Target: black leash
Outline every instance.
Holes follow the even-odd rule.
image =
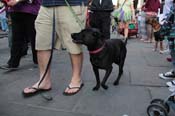
[[[47,73],[51,63],[53,55],[54,47],[55,43],[54,45],[56,33],[55,26],[55,10],[53,7],[53,16],[52,31],[52,39],[50,40],[52,40],[51,44],[52,42],[51,47],[51,52],[49,60],[47,66],[43,75],[41,79],[38,84],[38,90],[40,85],[41,84],[45,77]],[[49,101],[53,99],[51,95],[50,97],[50,95],[41,93],[41,96],[45,99]]]

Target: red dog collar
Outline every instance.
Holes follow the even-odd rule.
[[[105,45],[104,43],[103,46],[95,50],[91,51],[88,52],[91,54],[95,54],[103,50],[103,49]]]

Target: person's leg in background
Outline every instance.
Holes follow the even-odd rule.
[[[35,25],[35,20],[37,16],[32,14],[27,14],[26,16],[27,18],[25,23],[26,27],[26,37],[31,44],[31,46],[33,57],[33,63],[36,64],[37,64],[37,54],[35,48],[35,39],[36,33],[34,23]],[[28,42],[27,43],[28,45]]]
[[[159,49],[159,53],[162,54],[163,54],[164,47],[163,44],[163,40],[160,40],[159,43],[160,44]]]
[[[100,14],[100,19],[102,20],[101,27],[102,34],[104,39],[107,40],[105,39],[110,39],[110,31],[111,19],[110,14],[111,16],[111,12],[104,12]]]
[[[111,19],[108,18],[110,18],[110,14],[106,12],[100,11],[102,12],[94,12],[96,11],[90,13],[90,27],[99,29],[102,34],[102,39],[107,40],[105,39],[110,39],[110,23]]]
[[[124,39],[127,39],[128,37],[129,29],[128,25],[129,27],[129,22],[124,22]]]
[[[22,54],[21,53],[22,57],[26,56],[28,53],[29,44],[27,36],[26,38],[25,36],[24,41],[23,47]]]
[[[94,12],[90,12],[89,16],[90,20],[89,25],[90,23],[90,27],[100,29],[98,30],[103,31],[101,29],[101,25],[100,12],[98,12],[92,11]]]
[[[170,52],[171,58],[172,56],[172,66],[173,66],[171,70],[165,73],[160,73],[159,76],[160,78],[165,79],[175,79],[175,56],[174,43],[174,38],[168,38]]]
[[[147,35],[146,26],[145,13],[144,11],[141,11],[141,28],[140,32],[141,30],[142,39],[140,40],[145,41],[147,39]]]
[[[5,66],[1,68],[8,69],[18,68],[20,62],[22,50],[23,48],[22,49],[24,42],[24,31],[25,27],[23,26],[23,22],[21,20],[25,19],[24,18],[22,14],[20,13],[11,13],[12,25],[12,44],[10,52],[10,58],[6,66]]]
[[[147,43],[152,43],[153,34],[153,30],[151,25],[146,23],[146,27],[147,35],[147,40],[143,41]]]
[[[172,60],[172,66],[171,75],[170,75],[173,80],[166,83],[167,85],[168,87],[169,85],[169,91],[174,92],[175,92],[175,50],[174,46],[175,48],[174,43],[174,38],[170,38],[169,42],[170,40],[169,44],[170,44],[169,48],[170,46],[170,53]]]
[[[8,31],[7,19],[5,18],[1,18],[1,26],[3,31],[6,32]]]

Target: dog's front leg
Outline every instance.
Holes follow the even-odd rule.
[[[108,89],[108,86],[106,85],[105,84],[108,78],[111,73],[113,68],[111,67],[107,69],[106,68],[106,72],[102,82],[101,85],[104,89]]]
[[[95,91],[99,89],[100,87],[100,82],[99,71],[97,67],[95,66],[93,66],[93,70],[96,78],[96,85],[93,89],[93,91]]]

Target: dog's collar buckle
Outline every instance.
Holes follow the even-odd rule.
[[[103,50],[103,49],[105,45],[104,43],[103,46],[95,50],[91,51],[89,51],[90,54],[94,54],[98,53]]]

